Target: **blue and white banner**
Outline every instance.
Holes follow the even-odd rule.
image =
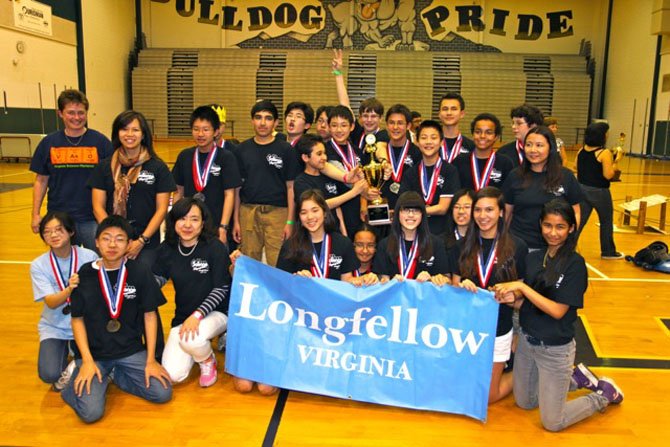
[[[498,307],[489,292],[480,291],[476,294],[449,286],[439,287],[414,281],[357,288],[345,282],[294,276],[242,256],[236,263],[230,303],[226,358],[226,371],[235,376],[284,388],[374,403],[463,414],[482,420],[486,420]]]

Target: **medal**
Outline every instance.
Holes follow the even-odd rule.
[[[442,163],[442,159],[438,158],[431,176],[429,180],[426,171],[426,166],[422,160],[419,167],[420,181],[420,185],[423,197],[426,204],[431,204],[434,198],[437,187],[441,165]]]
[[[199,151],[197,148],[194,152],[192,167],[192,172],[195,189],[199,194],[205,188],[208,182],[210,174],[210,170],[214,162],[217,152],[217,147],[215,143],[206,159],[204,168],[201,168],[199,160]],[[193,198],[201,199],[196,194]],[[204,195],[202,195],[202,199],[204,202]]]
[[[62,292],[69,284],[69,278],[78,271],[78,255],[74,246],[71,247],[70,263],[68,271],[69,275],[67,279],[63,277],[58,260],[52,250],[50,252],[50,262],[53,273],[59,288]],[[62,313],[66,315],[70,314],[70,299],[69,295],[66,299],[66,306],[62,308]]]
[[[317,256],[316,250],[313,244],[312,266],[310,268],[313,277],[320,278],[327,278],[329,271],[329,261],[331,250],[331,239],[329,234],[325,234],[323,239],[319,256]]]
[[[441,147],[441,158],[448,163],[452,163],[455,158],[460,154],[462,146],[463,138],[461,133],[459,133],[453,146],[452,147],[451,151],[449,151],[446,138],[443,139]]]
[[[330,139],[331,145],[340,158],[346,170],[349,171],[353,170],[357,164],[356,155],[351,144],[347,141],[347,154],[344,153],[339,145],[332,139]]]
[[[402,237],[399,237],[398,243],[399,245],[399,249],[398,266],[400,274],[407,279],[414,279],[415,272],[418,259],[418,237],[416,237],[412,243],[409,253],[407,253],[405,243]]]
[[[113,319],[109,320],[106,326],[106,330],[111,333],[115,333],[119,331],[121,327],[121,323],[116,319]]]
[[[394,155],[394,151],[390,144],[389,144],[387,148],[389,163],[391,164],[392,172],[392,178],[397,184],[401,180],[405,162],[406,157],[407,157],[410,145],[410,141],[408,139],[400,152],[399,159],[396,159]],[[394,193],[398,193],[395,190]]]
[[[193,198],[199,200],[203,202],[205,201],[205,194],[201,192],[199,192],[195,194],[194,193]]]
[[[516,149],[520,165],[523,164],[524,156],[524,147],[523,142],[522,142],[518,140],[516,142]]]
[[[393,182],[389,187],[389,190],[393,193],[397,195],[400,189],[400,183],[396,182]]]
[[[483,174],[480,175],[478,163],[474,151],[471,156],[471,167],[472,179],[474,186],[475,191],[478,191],[488,185],[495,161],[496,153],[492,153],[489,157],[485,165]]]
[[[128,274],[126,267],[125,261],[123,261],[119,269],[116,284],[113,289],[106,270],[101,261],[99,266],[98,277],[103,297],[107,305],[111,319],[107,324],[106,328],[108,332],[112,333],[116,332],[120,329],[121,324],[118,320],[120,315],[124,297],[124,291]]]
[[[492,246],[485,264],[484,265],[482,249],[479,250],[477,256],[477,267],[480,284],[482,288],[486,289],[488,283],[490,279],[496,259],[497,241],[497,235],[493,242]],[[480,236],[480,247],[482,247],[482,241]]]

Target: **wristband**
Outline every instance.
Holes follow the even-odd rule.
[[[347,184],[348,183],[347,178],[348,173],[345,173],[343,177],[343,183]]]
[[[227,224],[220,224],[219,227],[222,228],[227,231],[228,229],[229,231],[230,226]]]
[[[342,75],[342,72],[340,70],[334,69],[333,68],[332,73],[336,76]]]
[[[286,223],[288,225],[292,225],[295,223],[291,220],[287,220]]]
[[[204,317],[202,313],[199,311],[197,310],[193,312],[192,315],[194,317],[199,321],[201,321]]]
[[[139,234],[138,240],[144,245],[148,244],[150,241],[150,239],[142,234],[140,236]]]

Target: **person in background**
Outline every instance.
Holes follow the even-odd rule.
[[[563,140],[557,136],[558,128],[558,119],[551,116],[549,116],[544,118],[544,125],[548,127],[552,131],[556,137],[557,149],[561,157],[562,165],[567,167],[567,157],[566,148],[565,144]]]

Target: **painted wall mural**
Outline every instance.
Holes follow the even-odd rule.
[[[145,0],[144,10],[151,18],[145,32],[151,47],[260,48],[308,49],[339,48],[362,50],[430,51],[480,51],[529,52],[576,54],[583,40],[590,40],[594,17],[600,10],[602,1],[584,2],[565,0],[543,3],[506,0],[455,1],[441,0],[294,0],[290,2],[278,0]]]

